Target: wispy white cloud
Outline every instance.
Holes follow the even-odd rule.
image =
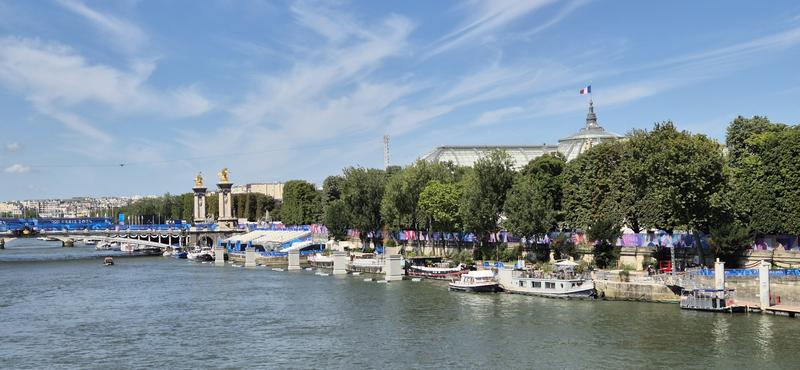
[[[475,126],[484,126],[496,123],[501,121],[511,116],[524,112],[524,108],[517,106],[510,107],[502,108],[489,111],[483,113],[477,118],[473,124]]]
[[[70,47],[60,44],[43,42],[36,39],[6,37],[0,39],[0,83],[23,94],[38,111],[63,123],[72,129],[100,140],[111,141],[111,136],[87,122],[77,112],[83,103],[93,103],[118,113],[130,114],[141,113],[180,118],[200,115],[211,109],[214,105],[193,87],[180,88],[170,91],[162,91],[148,86],[147,81],[155,67],[154,62],[142,61],[134,62],[127,71],[100,64],[92,64]]]
[[[18,151],[22,149],[22,145],[17,142],[13,142],[5,144],[5,150],[13,152]]]
[[[101,12],[91,8],[79,0],[57,0],[57,3],[66,9],[80,16],[89,21],[99,30],[101,34],[109,38],[112,46],[127,52],[135,52],[141,49],[147,42],[147,35],[136,25],[130,22],[112,15]]]
[[[698,52],[685,54],[666,58],[654,63],[643,65],[632,70],[672,68],[694,68],[717,69],[723,67],[736,69],[742,65],[762,58],[765,52],[800,45],[800,27],[794,28],[742,42]]]
[[[17,174],[26,173],[31,171],[31,167],[26,165],[18,164],[14,164],[5,168],[4,171],[6,173]]]
[[[563,5],[553,17],[531,29],[521,34],[522,38],[529,38],[546,30],[558,24],[579,8],[589,3],[591,0],[572,0]]]
[[[483,1],[474,0],[467,3],[465,7],[471,13],[468,20],[455,30],[440,38],[423,57],[425,59],[463,45],[481,40],[514,21],[541,8],[554,2],[554,0],[531,0],[527,1],[507,0]]]

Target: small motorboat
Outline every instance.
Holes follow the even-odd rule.
[[[449,289],[454,291],[475,292],[496,292],[500,291],[499,283],[495,279],[494,273],[490,270],[478,270],[474,271],[470,271],[466,274],[461,275],[459,280],[454,280],[449,283]]]
[[[112,257],[105,257],[103,264],[106,266],[109,266],[114,265],[114,262]]]
[[[184,251],[180,252],[181,251],[177,251],[172,253],[172,257],[179,259],[186,259],[188,254],[188,253]]]
[[[203,262],[212,261],[214,260],[213,251],[210,247],[205,247],[201,249],[195,249],[194,251],[187,253],[187,259],[194,260]]]

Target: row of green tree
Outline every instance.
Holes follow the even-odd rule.
[[[168,193],[163,196],[139,199],[124,207],[114,209],[112,214],[124,213],[128,222],[134,223],[151,224],[164,223],[171,220],[185,220],[191,222],[193,218],[193,193],[186,193],[178,195],[172,195]],[[273,197],[258,193],[232,194],[232,212],[235,218],[244,218],[253,222],[266,220],[268,211],[270,220],[280,220],[280,206]],[[213,217],[219,214],[217,195],[206,196],[206,211],[208,216]],[[100,216],[108,215],[108,210],[98,210],[95,215]]]
[[[763,117],[737,117],[728,128],[725,146],[704,135],[678,130],[672,122],[657,123],[651,130],[633,130],[622,140],[596,145],[569,163],[558,153],[540,156],[516,171],[507,153],[498,150],[478,160],[472,168],[461,168],[448,163],[417,162],[404,168],[393,168],[388,171],[362,168],[346,168],[341,175],[326,177],[321,192],[302,180],[286,184],[283,214],[286,223],[325,223],[333,237],[342,238],[348,227],[375,233],[381,230],[464,231],[474,232],[485,246],[491,234],[503,229],[530,240],[552,231],[583,230],[603,248],[609,249],[624,225],[636,232],[648,229],[659,229],[671,234],[679,229],[695,234],[696,252],[703,257],[699,234],[709,234],[714,253],[724,258],[738,256],[756,234],[800,234],[800,161],[800,128],[771,122]]]

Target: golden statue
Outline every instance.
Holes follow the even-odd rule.
[[[195,188],[202,188],[203,186],[203,181],[202,172],[198,172],[197,176],[195,178]]]
[[[228,183],[229,181],[229,171],[226,166],[226,168],[223,168],[218,174],[220,182],[221,183]]]

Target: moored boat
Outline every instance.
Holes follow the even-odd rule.
[[[679,308],[683,309],[716,312],[744,312],[746,307],[735,304],[735,289],[691,289],[689,290],[682,290]]]
[[[115,265],[112,257],[105,257],[104,261],[104,265],[107,266]]]
[[[414,266],[414,265],[407,267],[406,272],[408,276],[426,278],[440,280],[450,280],[458,278],[467,271],[464,265],[461,264],[455,267],[433,266],[434,267],[424,266]]]
[[[201,249],[196,249],[191,252],[187,253],[187,258],[191,260],[202,261],[214,261],[213,251],[209,247],[205,247]]]
[[[502,289],[507,292],[512,293],[543,296],[557,298],[596,298],[596,292],[593,280],[580,274],[575,273],[574,269],[578,264],[571,261],[562,261],[555,264],[556,271],[548,273],[537,271],[503,268],[498,271],[497,279]]]
[[[172,254],[172,257],[179,259],[186,259],[188,254],[187,252],[183,251],[177,251]]]
[[[459,280],[455,280],[449,283],[449,289],[454,291],[477,292],[497,292],[501,290],[498,282],[496,281],[494,273],[490,270],[475,270],[461,275]]]

